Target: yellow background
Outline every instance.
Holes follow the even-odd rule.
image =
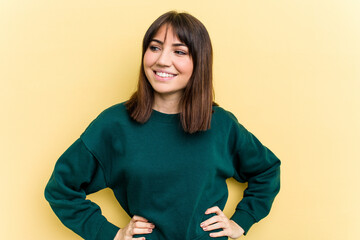
[[[158,0],[114,1],[64,0],[60,1],[38,0],[0,0],[0,97],[1,107],[0,130],[1,162],[0,239],[81,239],[60,223],[43,197],[43,191],[57,159],[101,111],[114,104],[126,100],[135,89],[140,61],[142,37],[149,26],[158,16],[169,10],[188,11],[204,23],[212,39],[214,51],[214,68],[216,100],[221,106],[233,112],[242,124],[251,131],[282,160],[282,187],[269,216],[252,228],[245,239],[308,240],[359,239],[360,213],[359,177],[360,163],[360,2],[356,0],[285,0],[264,1],[250,0],[197,1],[193,0],[173,1]],[[104,216],[122,228],[130,220],[108,189],[89,197],[102,207]],[[229,179],[230,197],[224,212],[230,217],[245,187]]]

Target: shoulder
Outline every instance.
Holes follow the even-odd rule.
[[[107,108],[100,113],[97,118],[107,120],[112,120],[116,119],[119,120],[123,118],[127,118],[128,116],[128,115],[125,104],[126,103],[125,101],[113,105]]]
[[[242,133],[247,132],[247,129],[239,122],[237,117],[230,111],[223,108],[219,106],[213,106],[213,111],[212,125],[215,127],[221,126],[222,129],[226,128],[227,129],[231,132],[236,131],[234,132]]]
[[[116,122],[124,122],[129,120],[130,118],[125,105],[126,102],[123,102],[112,105],[104,110],[95,118],[91,124],[108,124]]]
[[[86,136],[92,136],[94,135],[107,133],[109,134],[113,132],[114,127],[116,127],[129,124],[131,121],[131,119],[126,109],[125,102],[121,102],[111,106],[102,111],[87,127],[82,135],[83,137]]]
[[[219,106],[213,106],[213,120],[218,121],[225,121],[228,123],[238,123],[238,120],[235,115],[231,112]]]

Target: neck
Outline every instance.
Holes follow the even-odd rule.
[[[179,113],[179,97],[170,96],[166,96],[157,94],[154,94],[154,102],[153,109],[155,109],[155,110],[163,113],[172,114]]]

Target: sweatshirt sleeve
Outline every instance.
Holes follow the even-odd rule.
[[[96,240],[113,240],[119,228],[109,222],[102,214],[98,205],[86,199],[86,195],[98,191],[107,187],[107,183],[102,165],[87,148],[80,137],[61,155],[56,164],[50,179],[45,189],[45,197],[53,210],[63,224],[85,239]]]
[[[234,143],[233,158],[233,162],[235,170],[233,177],[240,182],[247,182],[248,186],[244,192],[243,198],[237,206],[234,214],[230,219],[234,221],[243,228],[246,234],[252,225],[268,215],[269,212],[275,197],[280,189],[280,160],[251,133],[248,131],[236,120],[232,131]]]

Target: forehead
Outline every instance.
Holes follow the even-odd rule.
[[[154,39],[160,40],[160,41],[164,42],[168,41],[173,42],[181,42],[180,40],[174,31],[172,26],[168,24],[164,24],[166,25],[161,26],[157,32],[155,34],[153,38]]]

